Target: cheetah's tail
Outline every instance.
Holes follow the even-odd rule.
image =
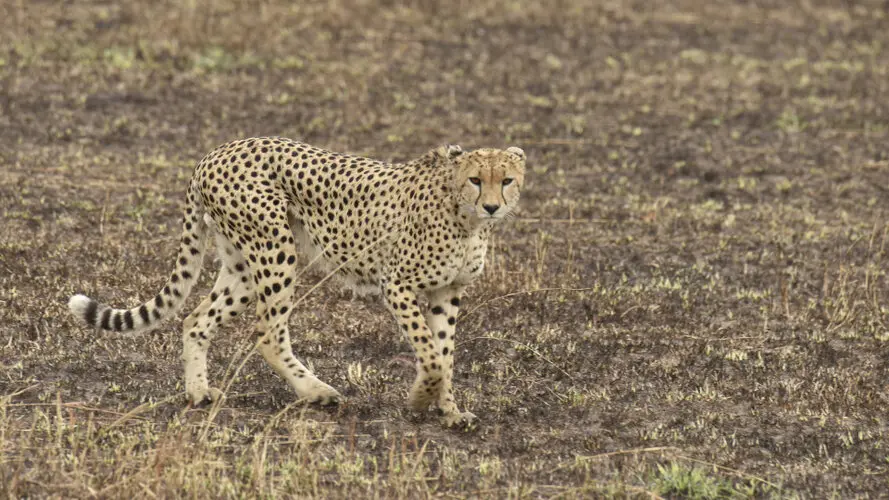
[[[181,308],[198,278],[201,271],[208,231],[208,227],[202,216],[203,209],[197,194],[190,185],[187,195],[187,206],[184,217],[179,250],[174,270],[161,291],[151,300],[133,309],[116,309],[98,302],[84,295],[73,295],[69,301],[68,306],[74,316],[87,325],[105,330],[130,333],[144,332],[157,326],[165,319],[176,314]]]

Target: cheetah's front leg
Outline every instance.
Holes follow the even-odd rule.
[[[439,350],[430,330],[419,308],[416,295],[410,287],[395,281],[384,286],[384,295],[386,304],[398,322],[403,332],[412,344],[417,360],[417,375],[409,395],[408,402],[410,407],[416,410],[424,410],[439,397],[442,381],[442,365]]]
[[[439,408],[442,412],[442,423],[449,427],[455,424],[462,425],[467,425],[476,420],[476,416],[469,412],[460,412],[455,402],[452,383],[454,364],[454,343],[456,320],[459,310],[460,300],[464,287],[449,287],[427,293],[430,308],[430,312],[427,318],[429,327],[434,335],[438,351],[441,355],[443,377],[438,403]]]

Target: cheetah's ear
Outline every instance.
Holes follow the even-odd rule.
[[[526,158],[525,152],[520,148],[514,146],[509,148],[508,147],[507,152],[514,154],[520,158],[520,159],[525,160]]]
[[[445,156],[449,159],[453,159],[463,154],[464,151],[460,145],[450,144],[443,147],[443,151]]]
[[[437,155],[442,158],[446,160],[453,160],[463,154],[463,150],[461,146],[457,145],[452,145],[450,144],[441,146],[434,150]]]

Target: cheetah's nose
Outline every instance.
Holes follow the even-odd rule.
[[[491,215],[492,215],[499,209],[499,205],[497,205],[483,204],[483,208]]]

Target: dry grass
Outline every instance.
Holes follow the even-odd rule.
[[[887,487],[886,423],[889,325],[887,247],[889,41],[881,2],[657,2],[585,1],[219,2],[6,2],[0,5],[0,275],[0,486],[9,497],[369,497],[662,497],[881,496]],[[186,180],[195,161],[215,145],[241,136],[286,135],[333,149],[401,161],[448,141],[468,147],[519,145],[528,153],[530,170],[520,216],[499,231],[483,282],[471,288],[458,333],[458,398],[483,424],[473,433],[445,431],[431,415],[412,414],[402,406],[413,367],[403,361],[409,350],[378,303],[356,300],[326,285],[309,294],[291,322],[296,351],[318,374],[351,398],[335,410],[303,406],[260,360],[248,358],[249,319],[225,330],[211,351],[211,378],[230,387],[224,405],[200,411],[183,406],[178,323],[134,340],[86,331],[69,320],[64,304],[76,290],[129,306],[151,295],[170,271]],[[318,279],[303,277],[303,293]]]

